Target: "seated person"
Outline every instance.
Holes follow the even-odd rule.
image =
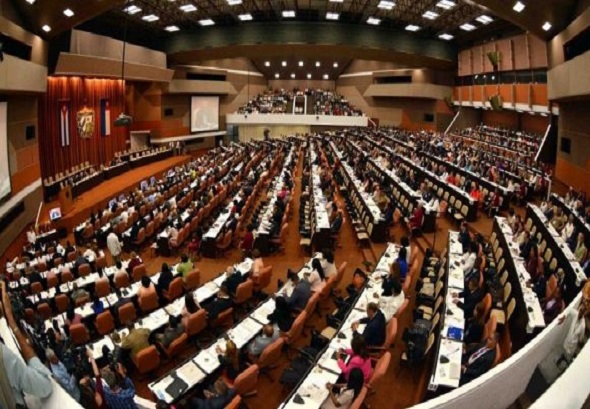
[[[483,303],[479,302],[476,306],[471,319],[467,320],[465,323],[465,328],[463,341],[466,346],[473,343],[480,343],[483,334],[483,330],[485,325],[485,307]]]
[[[188,325],[188,320],[190,316],[200,310],[200,306],[196,300],[191,292],[185,293],[184,302],[184,306],[181,312],[181,322],[182,326],[186,329]]]
[[[454,292],[452,293],[453,301],[451,301],[464,311],[464,317],[468,319],[472,318],[475,307],[482,299],[484,295],[478,284],[480,280],[472,279],[468,283],[468,287],[461,292],[458,293]],[[464,301],[460,301],[459,298],[464,298]]]
[[[253,263],[252,264],[251,276],[256,283],[260,273],[265,266],[259,250],[255,248],[252,252]]]
[[[336,384],[327,383],[326,386],[329,392],[328,396],[319,409],[349,409],[360,393],[364,385],[364,379],[362,370],[358,368],[355,368],[351,370],[346,383]]]
[[[209,320],[214,320],[223,312],[233,307],[233,302],[231,298],[228,290],[226,286],[222,284],[215,298],[208,304],[204,307],[208,314]]]
[[[383,313],[387,322],[394,316],[405,300],[405,296],[400,283],[395,277],[391,277],[383,281],[382,288],[383,292],[379,300],[379,308]]]
[[[138,290],[137,295],[138,299],[149,295],[153,293],[156,293],[156,288],[149,277],[144,275],[141,279],[141,285]]]
[[[130,259],[126,269],[128,274],[132,277],[133,269],[136,267],[142,264],[143,262],[141,258],[134,252],[130,252]]]
[[[552,322],[563,310],[565,306],[563,299],[562,289],[558,286],[555,290],[544,303],[543,312],[545,323],[548,324]]]
[[[279,331],[275,331],[274,327],[270,324],[263,325],[262,333],[255,338],[248,346],[247,350],[250,357],[258,358],[261,355],[265,348],[275,341],[279,336]]]
[[[222,378],[218,378],[214,385],[213,391],[205,390],[204,393],[204,399],[200,398],[191,398],[189,407],[196,409],[224,409],[228,403],[231,402],[236,394],[235,390],[229,388]]]
[[[422,202],[418,202],[418,204],[412,215],[409,220],[409,226],[411,230],[418,229],[422,226],[424,218],[424,210]]]
[[[226,270],[226,279],[224,283],[230,295],[234,296],[236,295],[236,291],[239,285],[244,282],[244,278],[241,273],[234,266],[229,266]]]
[[[289,308],[293,311],[300,311],[304,310],[307,303],[311,296],[311,289],[310,282],[305,279],[302,280],[297,273],[289,272],[288,277],[294,287],[293,291],[291,296],[287,296],[287,290],[285,289],[283,290],[282,295],[285,299]]]
[[[322,250],[321,266],[324,272],[326,280],[333,276],[337,275],[337,268],[334,262],[334,256],[333,252],[329,249]]]
[[[163,333],[155,335],[156,341],[160,343],[164,348],[168,348],[172,342],[178,338],[184,331],[184,329],[181,323],[180,317],[176,317],[172,315],[170,315],[168,324]]]
[[[186,275],[193,270],[194,266],[193,263],[185,253],[181,257],[181,261],[176,268],[176,271],[180,274],[181,274],[183,278],[186,278]]]
[[[306,279],[310,284],[310,288],[312,292],[317,292],[321,291],[324,287],[326,283],[326,279],[321,263],[320,259],[314,258],[312,261],[312,271],[305,274]]]
[[[216,347],[216,351],[222,370],[222,377],[229,384],[233,384],[233,382],[236,378],[245,368],[245,364],[243,361],[235,343],[231,340],[226,340],[225,351],[224,351],[218,346]]]
[[[294,321],[294,318],[291,313],[291,310],[285,298],[283,297],[276,297],[275,302],[275,309],[272,313],[268,315],[268,319],[273,326],[275,332],[278,333],[280,332],[285,333],[289,331]]]
[[[583,263],[586,258],[588,252],[587,248],[585,244],[585,238],[583,233],[579,231],[577,238],[577,240],[574,247],[574,255],[576,259],[579,263]]]
[[[351,344],[351,349],[341,350],[337,350],[337,362],[339,367],[342,372],[340,377],[348,381],[351,372],[355,369],[359,369],[362,371],[365,383],[369,381],[372,371],[371,359],[365,346],[364,337],[358,336],[352,339]],[[343,353],[350,356],[350,358],[346,364],[342,357]]]
[[[379,309],[378,304],[372,302],[367,305],[367,317],[355,322],[351,325],[354,335],[360,335],[357,331],[359,324],[367,324],[362,335],[363,338],[367,347],[381,346],[385,340],[386,334],[386,323],[384,315]]]
[[[405,247],[401,247],[399,250],[398,256],[395,262],[399,264],[399,278],[401,282],[405,281],[409,268],[409,266],[407,260],[407,251]]]
[[[483,342],[467,347],[463,355],[460,381],[461,385],[465,384],[475,379],[486,372],[492,367],[496,354],[496,348],[498,337],[497,333],[493,333]]]
[[[96,315],[100,314],[105,311],[104,306],[104,304],[103,303],[97,295],[96,293],[93,293],[92,298],[92,306],[91,304],[92,309]]]
[[[170,268],[167,263],[162,263],[161,270],[157,285],[157,291],[161,297],[165,291],[168,291],[171,282],[173,281],[174,277],[172,273]]]
[[[86,290],[79,288],[77,283],[75,281],[72,286],[73,291],[72,292],[71,297],[74,304],[80,299],[83,298],[89,298],[89,294]]]
[[[132,358],[136,356],[139,352],[146,348],[150,346],[148,339],[150,335],[150,330],[146,328],[136,328],[133,322],[127,323],[127,328],[130,332],[125,336],[124,334],[121,340],[121,348],[125,350],[129,350]]]
[[[342,226],[343,220],[342,210],[338,210],[335,217],[331,224],[331,230],[332,234],[337,234],[340,230]]]

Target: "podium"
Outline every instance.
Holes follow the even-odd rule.
[[[70,185],[67,185],[60,189],[58,196],[62,213],[62,215],[70,212],[74,206],[72,195],[72,189]]]

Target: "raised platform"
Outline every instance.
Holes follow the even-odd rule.
[[[175,166],[188,162],[192,156],[185,155],[173,157],[157,162],[136,168],[106,181],[75,198],[73,209],[62,217],[59,221],[53,223],[54,227],[58,229],[65,228],[70,232],[77,225],[88,218],[92,209],[104,208],[109,201],[114,197],[135,187],[142,181],[148,179],[152,176],[158,178],[169,169]],[[49,222],[49,209],[60,206],[58,200],[44,203],[42,208],[39,223],[45,223]]]
[[[300,126],[304,125],[311,126],[327,126],[350,127],[364,127],[368,126],[369,117],[365,116],[344,116],[322,115],[306,115],[284,114],[226,114],[226,123],[234,125],[283,125]]]

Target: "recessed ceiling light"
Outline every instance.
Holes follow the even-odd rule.
[[[254,19],[250,13],[244,13],[246,14],[242,14],[238,15],[238,18],[242,21],[250,21]]]
[[[303,61],[299,61],[298,63],[299,67],[301,67],[305,64],[304,63]]]
[[[294,10],[286,10],[282,11],[282,16],[285,18],[293,18],[297,15],[296,14]]]
[[[439,16],[439,14],[435,12],[431,11],[426,11],[422,16],[427,19],[434,20]]]
[[[138,7],[134,5],[132,5],[124,9],[124,11],[131,15],[135,14],[141,11],[141,8]]]
[[[42,28],[42,30],[46,32],[50,32],[51,31],[51,27],[48,25],[43,25]]]
[[[328,80],[329,79],[329,75],[328,74],[324,74],[323,77],[324,80]]]
[[[270,61],[266,61],[264,65],[267,67],[271,66],[270,65]]]
[[[441,34],[437,37],[443,40],[452,40],[454,37],[455,36],[445,33]]]
[[[549,31],[552,27],[551,23],[547,22],[545,22],[542,27],[544,31]]]
[[[478,17],[477,16],[476,20],[484,24],[488,24],[492,22],[493,20],[492,18],[486,15],[482,15]]]
[[[143,20],[149,22],[153,22],[159,20],[159,17],[153,14],[152,14],[141,17]]]
[[[63,11],[63,14],[68,17],[71,17],[75,14],[74,13],[71,9],[68,8]]]
[[[211,19],[203,19],[199,21],[199,24],[202,26],[211,26],[215,24],[215,22]]]
[[[307,74],[307,79],[311,79],[312,78],[312,74],[310,73]]]
[[[373,17],[369,17],[367,20],[367,24],[374,25],[379,25],[381,23],[381,19]]]
[[[282,61],[281,65],[284,67],[287,66],[287,62],[286,61]]]
[[[461,25],[460,28],[465,31],[472,31],[476,29],[477,28],[473,25],[469,23],[464,23],[466,24]]]
[[[448,10],[454,7],[457,4],[453,1],[449,0],[440,0],[436,5],[437,7],[442,8],[446,10]]]
[[[294,79],[295,77],[295,73],[291,73],[291,78]]]
[[[178,26],[174,25],[170,25],[165,28],[166,31],[171,32],[175,32],[180,30]]]
[[[329,0],[330,2],[341,3],[344,1],[342,0]]]
[[[334,62],[333,65],[334,68],[337,68],[338,66],[338,62]]]
[[[416,25],[411,24],[407,26],[404,28],[408,31],[412,31],[414,32],[420,30],[420,27]]]
[[[333,12],[327,12],[326,15],[326,19],[331,20],[338,20],[339,18],[339,13]]]
[[[242,4],[242,0],[227,0],[228,5],[232,6]]]
[[[524,10],[526,6],[522,2],[518,1],[517,1],[513,7],[513,10],[519,13],[523,11]]]
[[[277,79],[280,77],[279,73],[275,73],[274,77]]]
[[[315,65],[316,67],[320,67],[321,63],[318,61],[316,61]]]
[[[35,0],[25,0],[28,2],[26,3],[33,4],[35,3]]]
[[[395,5],[396,4],[392,1],[385,0],[381,0],[378,5],[377,7],[381,9],[390,10],[392,10]]]
[[[192,4],[187,4],[179,7],[179,9],[183,11],[189,13],[187,12],[192,12],[197,10],[197,7]]]

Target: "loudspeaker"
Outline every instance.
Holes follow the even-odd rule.
[[[489,52],[488,51],[487,56],[495,71],[497,71],[498,70],[498,66],[501,60],[501,53],[498,51],[492,51],[494,52]]]
[[[33,125],[27,125],[25,129],[25,136],[26,140],[30,140],[35,138],[35,126]]]
[[[490,96],[489,101],[491,106],[494,111],[501,111],[503,108],[503,101],[501,96],[499,95],[495,95],[491,97]]]

